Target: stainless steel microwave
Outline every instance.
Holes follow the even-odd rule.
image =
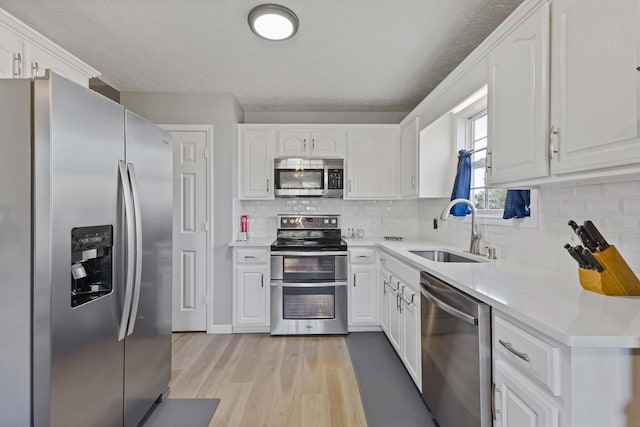
[[[287,158],[289,159],[276,159],[274,163],[275,191],[275,197],[322,197],[339,198],[343,197],[343,159],[331,160]]]

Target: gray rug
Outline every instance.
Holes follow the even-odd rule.
[[[144,427],[207,427],[220,401],[219,399],[166,399],[160,403],[154,405],[154,409],[140,425]]]
[[[363,332],[359,333],[349,333],[346,338],[347,345],[357,379],[368,427],[432,427],[436,426],[418,390],[383,332]]]

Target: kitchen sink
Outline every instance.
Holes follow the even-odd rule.
[[[449,263],[476,263],[481,261],[467,257],[462,255],[441,250],[424,250],[420,251],[416,250],[417,251],[409,251],[411,253],[432,261],[438,262]]]

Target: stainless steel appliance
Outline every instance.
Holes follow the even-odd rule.
[[[169,134],[104,97],[50,72],[44,78],[0,80],[0,126],[2,133],[0,140],[0,336],[0,426],[136,426],[153,404],[167,389],[171,371],[172,146]]]
[[[491,413],[491,355],[490,306],[476,300],[454,288],[426,272],[421,272],[421,296],[422,397],[440,426],[463,427],[488,427],[492,426]]]
[[[339,198],[343,197],[343,160],[331,160],[309,159],[290,158],[288,159],[276,159],[274,163],[275,189],[275,197],[322,197]]]
[[[341,235],[338,215],[311,215],[305,216],[279,215],[277,239],[271,247],[271,317],[270,328],[272,335],[327,334],[347,334],[347,247]]]

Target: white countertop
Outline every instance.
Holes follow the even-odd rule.
[[[574,347],[640,348],[640,297],[618,297],[606,296],[584,290],[579,283],[577,271],[573,274],[563,274],[499,259],[481,263],[444,263],[429,261],[408,251],[443,248],[455,252],[461,252],[460,248],[454,248],[434,242],[411,240],[397,242],[380,239],[348,240],[349,247],[366,246],[375,246],[422,271],[426,271],[457,288],[566,345]]]
[[[348,247],[378,247],[419,270],[426,271],[457,288],[558,341],[568,346],[579,347],[640,348],[640,297],[618,297],[606,296],[584,290],[579,283],[577,274],[564,274],[528,266],[509,260],[499,259],[481,263],[444,263],[430,261],[409,252],[410,250],[443,249],[460,253],[462,249],[423,240],[386,241],[382,238],[348,239]],[[274,239],[256,239],[243,242],[230,242],[228,246],[269,247]]]

